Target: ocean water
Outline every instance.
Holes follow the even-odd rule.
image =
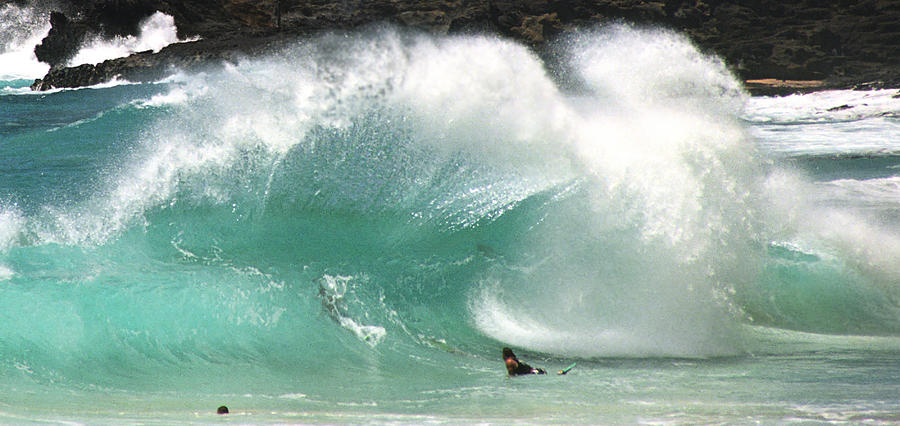
[[[388,28],[307,38],[269,55],[205,72],[179,73],[164,81],[139,84],[121,81],[89,88],[32,93],[27,86],[43,71],[24,46],[45,33],[40,11],[4,6],[4,30],[0,94],[0,423],[427,423],[781,423],[804,422],[897,423],[900,419],[900,148],[900,102],[895,91],[834,91],[787,97],[750,97],[721,61],[698,51],[681,35],[654,29],[610,26],[569,36],[555,47],[566,71],[550,74],[542,60],[517,42],[484,36],[432,37]],[[499,357],[507,345],[525,361],[553,372],[576,361],[570,374],[508,378]],[[214,414],[220,404],[231,408],[228,417]]]

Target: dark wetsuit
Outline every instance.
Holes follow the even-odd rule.
[[[537,374],[545,374],[545,370],[538,368],[534,368],[527,364],[516,360],[518,364],[517,368],[513,371],[513,375]]]
[[[508,348],[504,348],[504,362],[506,363],[508,374],[512,376],[517,375],[540,374],[545,374],[545,370],[538,368],[534,368],[518,360],[516,356]],[[515,367],[510,366],[513,361],[515,363]]]

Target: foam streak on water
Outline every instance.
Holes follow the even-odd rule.
[[[750,101],[744,116],[753,125],[753,130],[764,148],[775,153],[787,155],[860,155],[897,153],[900,148],[897,143],[900,138],[900,100],[897,96],[897,90],[876,90],[872,91],[829,91],[803,95],[769,98],[755,98]]]

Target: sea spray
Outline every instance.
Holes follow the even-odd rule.
[[[486,279],[481,290],[474,294],[473,311],[479,328],[495,338],[547,352],[585,356],[614,355],[668,355],[701,356],[741,352],[740,340],[735,326],[740,311],[728,301],[736,286],[750,285],[755,278],[760,254],[756,247],[759,229],[755,216],[760,171],[751,146],[736,117],[743,97],[740,87],[720,61],[697,52],[685,38],[665,32],[615,27],[571,41],[573,64],[594,102],[574,102],[563,146],[576,154],[584,174],[577,188],[555,206],[536,228],[522,238],[519,264]]]
[[[16,206],[0,202],[0,252],[7,251],[14,246],[19,244],[21,239],[25,224],[25,218]],[[15,271],[0,261],[0,282],[8,280],[14,276]]]
[[[871,207],[861,208],[859,195],[851,202],[834,203],[827,194],[832,183],[818,183],[796,169],[782,168],[769,174],[765,183],[766,205],[770,206],[765,215],[771,229],[764,272],[753,286],[741,287],[733,299],[744,308],[750,323],[825,333],[852,334],[895,334],[899,328],[900,310],[897,303],[900,286],[896,279],[894,260],[898,254],[898,237],[895,224],[873,215]]]
[[[31,79],[41,76],[49,70],[49,66],[38,61],[34,52],[34,47],[46,36],[50,29],[49,12],[33,7],[21,6],[14,3],[6,3],[0,7],[0,80]]]

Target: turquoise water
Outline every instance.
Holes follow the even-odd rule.
[[[786,98],[749,98],[721,61],[702,54],[681,36],[661,31],[613,27],[572,36],[557,47],[568,68],[565,79],[549,77],[541,60],[514,42],[487,37],[438,38],[386,29],[300,41],[282,51],[208,72],[180,73],[162,82],[31,93],[27,78],[4,80],[0,94],[0,413],[1,422],[155,423],[228,422],[268,423],[451,422],[671,423],[898,422],[900,319],[896,260],[900,254],[897,211],[896,101],[890,92],[837,92]],[[506,377],[499,350],[510,345],[524,361],[554,371],[578,362],[567,376]],[[215,407],[225,404],[233,414],[217,417]],[[835,102],[854,108],[829,111]]]

